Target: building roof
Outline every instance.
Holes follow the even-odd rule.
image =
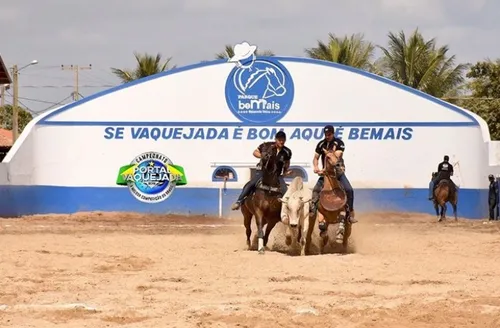
[[[5,84],[11,84],[12,82],[9,72],[3,60],[1,54],[0,56],[0,85]]]
[[[11,147],[13,144],[13,137],[12,132],[13,131],[1,128],[0,129],[0,147]]]

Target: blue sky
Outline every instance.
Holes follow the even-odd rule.
[[[403,30],[408,33],[418,27],[426,38],[436,37],[439,44],[448,44],[459,61],[468,62],[500,57],[500,43],[495,41],[500,33],[500,23],[495,14],[500,12],[500,0],[352,0],[348,1],[326,0],[260,0],[246,1],[212,0],[99,0],[74,1],[70,0],[15,0],[2,3],[0,11],[0,28],[2,32],[0,53],[9,67],[15,64],[22,66],[36,58],[40,63],[23,70],[20,75],[20,100],[33,111],[41,111],[69,96],[73,89],[74,77],[72,71],[62,71],[60,65],[76,64],[84,66],[92,64],[92,69],[80,73],[80,93],[86,96],[120,83],[110,72],[110,67],[129,68],[134,66],[133,51],[160,53],[165,57],[173,57],[172,62],[179,66],[210,60],[228,44],[234,44],[246,40],[262,49],[270,49],[279,55],[304,56],[304,48],[314,46],[317,39],[326,40],[329,31],[338,35],[364,33],[366,39],[380,45],[386,45],[388,32]]]

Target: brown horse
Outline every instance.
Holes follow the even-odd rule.
[[[446,203],[449,202],[452,204],[455,220],[456,221],[458,220],[457,216],[457,212],[458,194],[456,188],[452,184],[453,182],[447,179],[442,179],[437,185],[434,191],[434,197],[433,202],[437,217],[439,222],[446,218],[446,213],[447,207]],[[438,206],[440,207],[441,211],[438,211]]]
[[[324,184],[320,196],[318,204],[318,222],[326,221],[327,225],[332,224],[339,224],[336,234],[336,243],[342,243],[344,252],[347,250],[349,238],[351,234],[352,224],[346,217],[346,203],[347,199],[346,194],[339,181],[338,178],[342,173],[343,168],[336,165],[337,159],[333,150],[324,150],[326,156],[325,167],[322,173],[324,177]],[[320,253],[323,253],[324,246],[328,243],[328,233],[325,231],[320,233]]]
[[[246,229],[247,243],[248,249],[251,250],[251,225],[252,217],[255,216],[258,233],[258,252],[263,255],[268,242],[270,233],[277,223],[281,220],[280,216],[282,204],[278,199],[282,195],[281,193],[278,172],[278,165],[276,148],[271,144],[263,148],[261,153],[262,173],[261,181],[257,185],[254,194],[246,198],[241,207],[241,211],[244,218],[244,225]],[[262,227],[267,224],[265,234]]]

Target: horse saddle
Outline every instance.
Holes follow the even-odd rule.
[[[272,192],[277,192],[275,193],[281,192],[281,190],[279,186],[278,187],[274,187],[268,186],[264,184],[263,185],[262,178],[261,178],[257,181],[256,186],[256,188],[263,190],[269,191]]]
[[[325,210],[330,211],[336,211],[344,207],[347,201],[347,197],[345,191],[341,188],[335,188],[332,190],[322,190],[319,196],[320,196],[319,200],[321,205]]]

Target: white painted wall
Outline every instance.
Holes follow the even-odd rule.
[[[293,77],[296,92],[292,108],[281,122],[299,122],[310,121],[314,116],[317,120],[328,119],[339,122],[408,122],[412,121],[429,122],[469,122],[467,118],[440,105],[418,96],[359,74],[331,67],[309,63],[282,62]],[[50,121],[166,121],[189,122],[239,122],[228,110],[224,95],[224,85],[233,65],[224,63],[190,70],[162,77],[115,92],[91,101],[51,118]]]
[[[124,139],[104,139],[105,126],[66,126],[34,125],[42,118],[37,118],[26,128],[21,137],[4,161],[0,170],[1,184],[21,185],[114,186],[119,167],[128,163],[137,155],[146,151],[160,151],[185,168],[190,187],[221,186],[212,182],[213,162],[238,163],[258,163],[251,153],[263,140],[173,140],[131,139],[129,127],[125,127]],[[347,174],[354,188],[427,188],[431,172],[435,171],[444,154],[449,155],[456,168],[455,182],[463,188],[483,188],[487,186],[488,163],[492,164],[491,155],[500,148],[489,141],[489,132],[484,130],[485,122],[474,115],[480,123],[480,127],[413,127],[412,140],[350,140],[345,138]],[[280,122],[312,122],[317,121],[344,122],[470,122],[470,119],[439,104],[365,76],[337,68],[308,63],[282,61],[293,77],[295,88],[295,100],[289,112]],[[233,66],[229,64],[216,64],[158,78],[88,101],[48,119],[52,121],[166,122],[238,122],[227,107],[224,95],[225,81]],[[292,164],[311,164],[315,146],[318,140],[290,140],[294,127],[287,127],[288,145],[293,151]],[[239,179],[238,183],[228,182],[228,187],[241,187],[249,178],[249,168],[236,168]],[[316,180],[310,166],[305,168],[309,175],[309,187],[313,186]],[[349,134],[347,127],[344,136]]]

